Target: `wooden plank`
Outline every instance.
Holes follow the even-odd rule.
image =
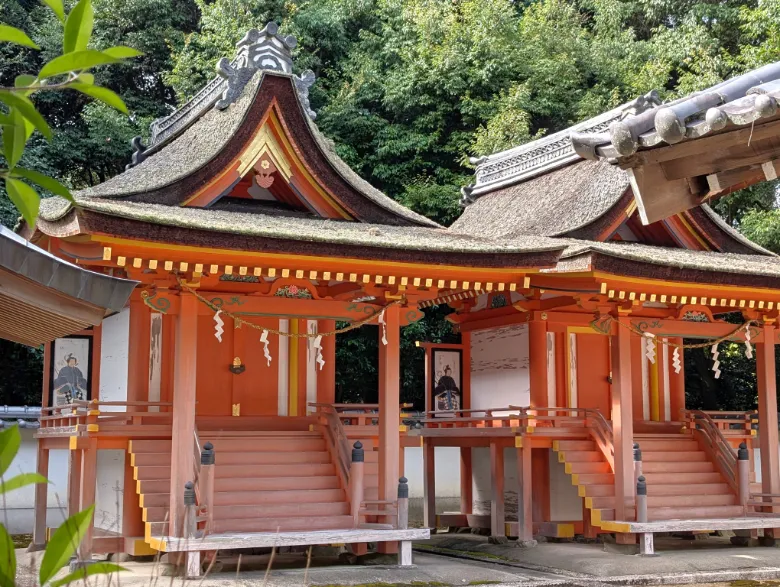
[[[644,166],[626,169],[637,204],[637,209],[642,223],[646,225],[655,222],[697,206],[702,202],[700,196],[692,193],[686,180],[682,179],[671,181],[667,180],[658,164],[649,164]]]
[[[377,542],[426,540],[430,538],[430,530],[426,528],[420,529],[413,528],[404,530],[358,529],[332,530],[305,532],[281,532],[213,534],[200,539],[191,540],[172,537],[160,537],[162,550],[166,552],[178,552],[250,548],[337,544]]]
[[[651,521],[642,523],[628,520],[608,521],[602,522],[602,528],[610,531],[634,533],[647,533],[718,530],[755,529],[767,529],[780,524],[780,519],[776,517],[736,517],[734,518],[705,518],[682,520],[678,519]]]

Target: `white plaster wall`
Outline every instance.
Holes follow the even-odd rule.
[[[571,483],[571,476],[566,474],[564,464],[558,462],[557,455],[551,449],[549,458],[550,468],[550,511],[551,521],[582,521],[582,499],[578,494],[577,488]]]
[[[753,452],[754,456],[753,462],[751,464],[755,473],[755,482],[762,482],[761,463],[761,454],[760,448],[756,447]],[[778,449],[780,453],[780,446]]]
[[[508,405],[528,405],[530,397],[529,356],[528,328],[526,324],[521,324],[486,330],[474,331],[471,336],[471,404],[473,409],[502,407]]]
[[[58,526],[67,516],[67,450],[51,450],[49,458],[49,480],[47,504],[47,522],[49,526]],[[5,496],[4,522],[10,534],[32,534],[34,523],[34,503],[35,491],[31,485],[11,492]],[[32,473],[37,471],[37,442],[32,429],[20,429],[22,440],[19,451],[4,477],[9,478],[22,473]]]
[[[529,344],[527,325],[521,324],[486,330],[474,331],[471,336],[471,408],[476,409],[496,408],[511,405],[528,405],[530,401]],[[476,447],[472,452],[472,463],[474,512],[486,514],[490,511],[491,482],[489,449]],[[517,470],[515,449],[505,449],[505,511],[511,519],[517,513]]]
[[[104,320],[102,324],[101,353],[99,399],[103,401],[127,401],[129,334],[129,307]],[[115,531],[121,530],[121,516],[122,490],[124,482],[124,450],[99,450],[97,456],[95,507],[95,524],[98,528]],[[101,407],[101,411],[124,411],[124,407]]]
[[[128,363],[129,337],[129,308],[125,308],[120,312],[104,320],[102,326],[100,376],[99,381],[99,399],[103,401],[127,401]],[[100,409],[104,411],[124,411],[121,407],[106,406]]]
[[[460,449],[456,447],[436,447],[434,456],[435,464],[435,484],[436,496],[444,498],[451,497],[460,497]],[[404,474],[408,480],[410,498],[420,498],[424,497],[423,484],[423,472],[422,447],[406,447],[404,451]]]

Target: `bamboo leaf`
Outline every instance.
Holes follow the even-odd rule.
[[[91,522],[94,508],[94,504],[70,517],[57,529],[49,542],[40,566],[39,575],[39,581],[42,586],[48,583],[69,560],[80,544],[84,537]]]
[[[65,15],[62,0],[42,0],[45,4],[49,6],[56,15],[61,22],[65,22]]]
[[[0,587],[14,587],[15,583],[16,564],[15,547],[12,539],[3,525],[0,525]]]
[[[94,17],[91,0],[80,0],[70,12],[67,18],[65,25],[63,44],[63,52],[66,54],[73,52],[86,50],[89,41],[92,33]]]
[[[0,24],[0,43],[5,42],[11,43],[28,47],[35,49],[39,49],[39,46],[23,31],[17,28],[7,25]]]
[[[36,171],[17,167],[13,169],[13,175],[25,178],[33,182],[43,188],[70,201],[74,201],[69,189],[57,180]]]
[[[21,443],[21,436],[17,425],[0,431],[0,476],[6,472],[17,454]]]
[[[125,46],[116,46],[103,50],[103,53],[108,55],[117,59],[126,59],[136,57],[143,55],[143,53],[133,48]]]
[[[62,587],[62,586],[78,580],[83,580],[90,576],[99,575],[107,575],[115,572],[126,571],[127,569],[113,563],[107,562],[99,562],[81,568],[61,579],[50,583],[50,587]]]
[[[48,139],[50,139],[52,135],[51,131],[47,123],[36,109],[30,99],[17,93],[5,91],[0,91],[0,100],[10,108],[15,109]]]
[[[39,74],[39,78],[47,78],[73,71],[77,71],[90,68],[101,65],[118,62],[118,59],[99,51],[91,50],[84,50],[65,54],[55,58],[48,62],[41,70]]]
[[[106,88],[98,86],[76,83],[72,83],[70,87],[79,91],[100,101],[125,114],[129,114],[127,107],[119,96],[112,91]]]
[[[41,483],[48,483],[48,479],[37,473],[24,473],[14,477],[7,481],[0,483],[0,494],[4,494],[19,488],[29,485]]]
[[[32,228],[35,224],[38,214],[40,202],[40,198],[36,191],[26,183],[14,178],[5,176],[5,178],[8,195],[11,200],[21,213],[23,218]]]

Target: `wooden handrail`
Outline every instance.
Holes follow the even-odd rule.
[[[351,449],[342,423],[336,408],[330,404],[308,404],[317,409],[314,413],[322,419],[324,424],[326,438],[332,450],[338,474],[345,489],[349,487],[349,474],[351,463]]]
[[[339,413],[344,410],[362,411],[375,410],[379,410],[380,406],[379,404],[355,404],[343,403],[333,404],[313,402],[309,402],[307,406],[315,408],[331,408]],[[401,403],[400,408],[408,408],[413,407],[413,403]]]
[[[693,431],[699,432],[704,441],[705,450],[723,475],[730,486],[735,492],[739,492],[737,461],[735,453],[720,429],[712,419],[708,413],[698,410],[687,410],[686,416],[690,423]]]
[[[611,424],[599,410],[589,409],[585,409],[585,416],[586,423],[590,429],[595,442],[608,462],[614,473],[614,447],[613,432]]]

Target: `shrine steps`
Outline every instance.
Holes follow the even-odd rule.
[[[726,518],[744,516],[744,510],[738,503],[737,496],[695,440],[678,432],[674,434],[639,434],[634,436],[642,452],[642,470],[647,482],[648,498],[648,517],[649,521],[683,519]],[[579,440],[558,440],[553,447],[565,468],[591,516],[591,525],[599,527],[615,519],[615,497],[614,476],[608,463],[595,442]],[[624,519],[633,519],[635,512],[633,502],[625,504]]]
[[[201,445],[211,441],[215,454],[213,522],[212,533],[247,532],[286,532],[347,529],[353,526],[347,496],[321,431],[314,425],[304,430],[261,430],[199,431]],[[147,542],[153,537],[167,536],[170,501],[171,441],[131,440],[129,447],[130,460],[137,486]],[[375,499],[378,486],[378,455],[370,438],[365,456],[366,499]]]

